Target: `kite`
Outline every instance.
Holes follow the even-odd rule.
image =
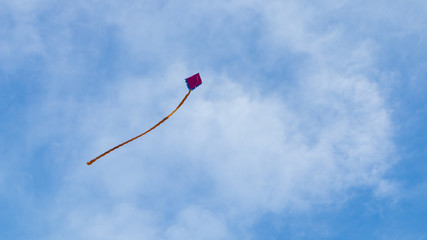
[[[97,160],[111,152],[118,148],[131,142],[141,137],[147,133],[151,131],[164,122],[170,117],[180,108],[187,98],[191,92],[193,90],[197,87],[202,84],[201,78],[198,72],[197,74],[185,79],[187,86],[189,90],[188,92],[180,103],[172,113],[171,113],[151,128],[143,133],[118,145],[112,148],[95,158],[88,162],[87,161],[87,165],[91,165],[93,163]]]

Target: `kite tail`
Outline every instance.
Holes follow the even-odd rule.
[[[120,144],[114,147],[95,158],[87,163],[87,165],[91,165],[93,163],[97,160],[111,152],[118,148],[131,142],[139,138],[147,133],[151,131],[161,124],[174,114],[182,105],[185,101],[189,95],[192,90],[189,90],[189,91],[184,98],[173,112],[169,114],[169,115],[159,122],[154,126],[145,132],[139,135]]]

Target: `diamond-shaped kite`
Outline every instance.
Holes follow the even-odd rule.
[[[199,73],[196,74],[186,79],[187,85],[187,86],[190,91],[193,90],[202,83]]]
[[[177,106],[175,110],[162,120],[154,126],[148,130],[141,134],[118,145],[110,149],[87,163],[87,165],[90,165],[97,160],[118,148],[134,140],[135,140],[149,132],[161,124],[174,114],[181,106],[185,101],[191,92],[193,90],[197,87],[202,84],[201,78],[199,74],[199,73],[196,74],[186,79],[187,86],[189,90],[189,91],[185,96],[178,106]]]

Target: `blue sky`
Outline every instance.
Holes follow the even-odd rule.
[[[427,201],[426,153],[427,87],[427,4],[423,1],[295,1],[291,0],[179,1],[94,1],[17,0],[0,2],[0,159],[0,239],[349,239],[426,239]],[[163,125],[144,137],[112,153],[89,167],[85,163],[111,147],[146,130],[171,112],[186,93],[185,79],[199,71],[204,83],[193,92],[180,110]]]

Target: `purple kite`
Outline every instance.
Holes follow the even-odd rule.
[[[190,91],[193,90],[200,85],[201,85],[202,82],[199,73],[196,74],[186,79],[187,85],[187,86]]]
[[[175,110],[162,120],[154,126],[145,132],[114,147],[105,152],[87,163],[87,165],[90,165],[97,160],[102,157],[116,149],[134,140],[135,140],[149,132],[161,124],[174,114],[182,105],[185,101],[191,92],[193,90],[197,87],[202,84],[201,78],[198,72],[197,74],[185,79],[189,91],[185,96],[183,100],[180,103]]]

